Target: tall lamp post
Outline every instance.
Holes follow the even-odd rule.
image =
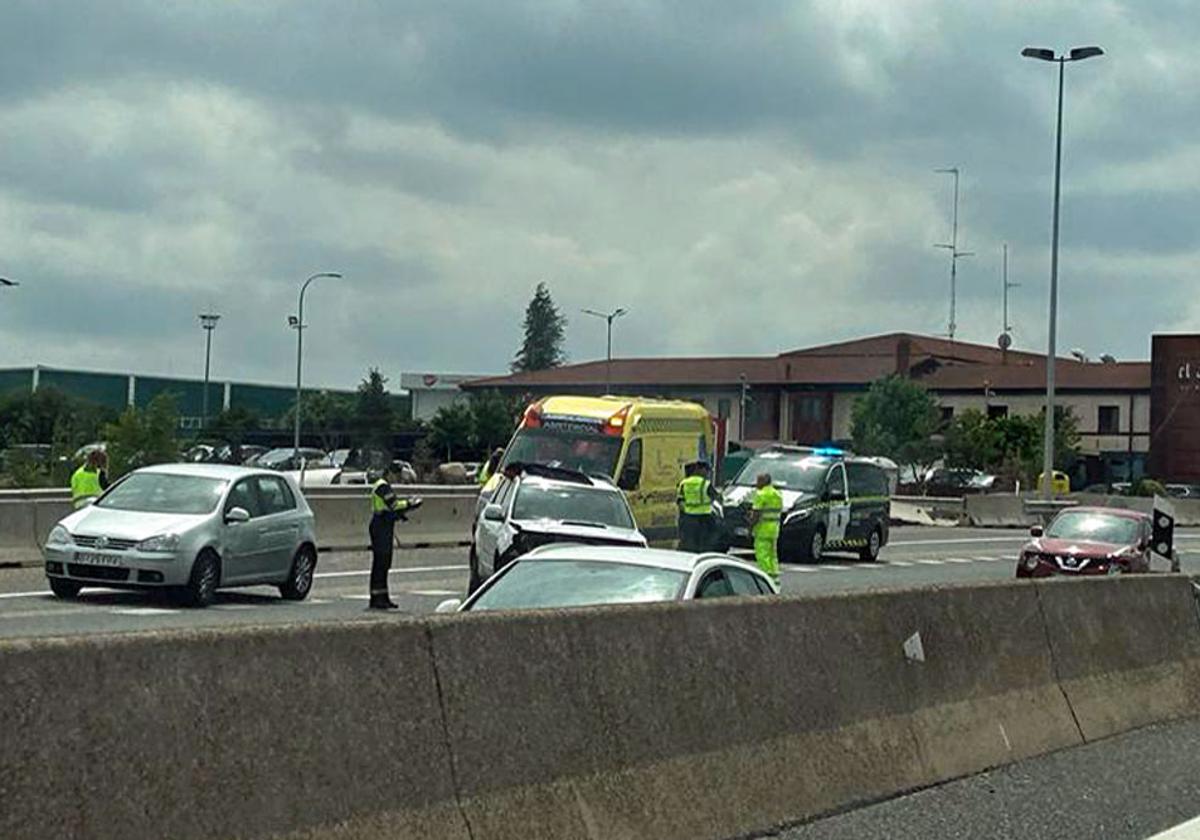
[[[606,394],[611,391],[612,333],[613,321],[627,313],[626,308],[618,308],[609,313],[588,309],[580,310],[585,314],[605,320],[607,325],[606,373],[605,390]]]
[[[341,278],[342,274],[334,272],[323,272],[312,275],[305,280],[300,289],[297,316],[288,319],[297,332],[296,387],[296,394],[294,412],[294,442],[293,459],[299,464],[299,456],[301,423],[302,375],[302,340],[304,325],[303,317],[304,297],[306,290],[313,281],[319,278]]]
[[[949,174],[953,176],[953,192],[952,235],[951,242],[947,244],[938,244],[934,247],[950,250],[951,254],[951,273],[950,304],[948,330],[948,337],[952,342],[955,337],[957,328],[956,317],[956,273],[957,261],[962,257],[974,256],[973,252],[958,251],[957,242],[960,170],[956,167],[933,170],[940,174]]]
[[[1051,499],[1053,492],[1055,383],[1058,281],[1060,198],[1062,146],[1063,100],[1065,64],[1103,55],[1103,50],[1099,46],[1074,47],[1067,53],[1057,56],[1052,49],[1028,47],[1022,50],[1022,56],[1043,61],[1054,62],[1059,64],[1053,203],[1048,341],[1047,361],[1046,408],[1044,434],[1042,498]]]
[[[206,340],[202,409],[201,430],[206,429],[209,415],[209,397],[211,350],[213,333],[221,316],[211,312],[199,314],[199,318],[202,328],[206,333]]]

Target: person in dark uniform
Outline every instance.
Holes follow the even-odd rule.
[[[375,476],[370,497],[372,512],[369,528],[372,557],[369,607],[373,609],[397,609],[398,605],[391,600],[389,595],[388,578],[393,559],[395,522],[406,518],[406,513],[422,506],[421,498],[397,497],[388,481],[380,476]]]

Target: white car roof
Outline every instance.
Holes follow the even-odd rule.
[[[213,478],[232,481],[243,477],[262,474],[278,476],[284,474],[279,472],[235,465],[199,463],[169,463],[140,468],[136,473],[146,473],[167,474],[183,476]]]
[[[742,565],[746,565],[736,558],[719,554],[696,554],[671,550],[617,546],[593,546],[569,544],[563,544],[540,548],[520,558],[520,562],[533,561],[555,561],[578,560],[642,565],[686,572],[691,572],[701,561],[719,559]]]

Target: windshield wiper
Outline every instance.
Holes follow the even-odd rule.
[[[583,521],[565,520],[561,520],[561,524],[573,526],[592,527],[597,528],[606,529],[610,526],[602,523]]]

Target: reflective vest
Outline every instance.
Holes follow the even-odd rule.
[[[88,470],[86,465],[78,468],[73,474],[71,480],[71,491],[73,504],[76,508],[81,507],[85,501],[100,496],[103,491],[101,485],[99,471]]]
[[[688,515],[712,515],[712,505],[709,495],[710,482],[702,476],[694,475],[685,478],[678,484],[678,499],[681,504],[682,512]]]
[[[408,508],[407,500],[396,499],[391,493],[389,483],[384,479],[379,479],[374,483],[370,497],[373,516],[391,511],[396,512],[403,511]],[[387,498],[379,493],[380,487],[388,487]]]
[[[773,539],[778,537],[783,506],[783,499],[778,490],[772,484],[756,490],[752,503],[752,510],[759,512],[753,534],[755,538],[768,538]]]

